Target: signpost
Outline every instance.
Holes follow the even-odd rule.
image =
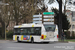
[[[54,12],[45,12],[42,14],[47,15],[54,15]]]
[[[54,12],[43,12],[43,15],[33,15],[33,23],[38,23],[43,24],[41,23],[46,24],[54,24]]]
[[[42,24],[42,15],[33,15],[33,23],[37,23]]]
[[[43,24],[54,24],[54,12],[43,12]]]

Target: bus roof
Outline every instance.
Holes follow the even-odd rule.
[[[31,23],[33,24],[25,24],[14,26],[14,28],[18,28],[27,27],[42,27],[42,24],[37,24]]]

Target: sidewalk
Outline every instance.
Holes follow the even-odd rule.
[[[75,42],[69,41],[67,42],[70,43],[75,43]]]

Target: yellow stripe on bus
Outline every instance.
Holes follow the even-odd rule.
[[[46,35],[44,35],[44,39],[46,39]]]
[[[20,28],[22,26],[17,27]]]
[[[26,41],[29,42],[29,40]]]
[[[40,38],[41,40],[41,37]]]
[[[30,35],[30,40],[32,36],[33,35]]]
[[[23,40],[23,34],[21,37],[21,40]]]
[[[17,40],[17,35],[15,35],[15,40]]]
[[[34,25],[31,26],[34,27]]]

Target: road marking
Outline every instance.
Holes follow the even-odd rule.
[[[29,49],[32,50],[44,50],[44,49],[32,48]]]
[[[23,49],[25,48],[19,47],[6,47],[8,48],[19,49]]]
[[[74,49],[74,46],[54,46],[54,48],[61,49]]]

